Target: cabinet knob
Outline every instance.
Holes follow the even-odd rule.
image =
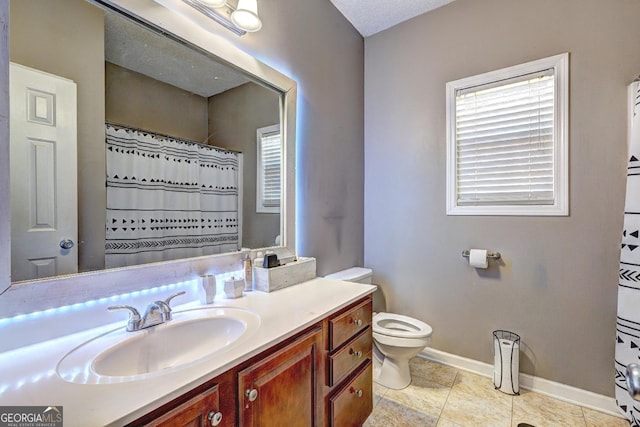
[[[255,401],[257,399],[258,395],[258,391],[255,389],[246,389],[245,391],[245,395],[249,400],[251,402]]]
[[[210,422],[211,426],[217,426],[221,423],[223,416],[221,412],[211,411],[210,411],[208,415],[208,418]]]
[[[358,327],[362,325],[362,323],[363,323],[361,319],[353,319],[352,317],[351,322],[353,322],[357,327],[358,325]]]
[[[353,348],[350,348],[349,353],[350,354],[357,358],[361,358],[362,356],[362,351],[354,351]]]
[[[358,397],[362,397],[363,393],[363,390],[361,389],[356,390],[354,387],[351,387],[349,390],[349,391],[351,394],[355,394]]]

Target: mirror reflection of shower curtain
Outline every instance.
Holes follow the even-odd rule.
[[[106,124],[107,204],[105,259],[105,267],[110,268],[228,252],[240,249],[241,217],[239,213],[239,180],[241,176],[242,154],[122,126]]]
[[[616,402],[620,409],[633,426],[640,427],[640,402],[633,400],[628,393],[625,378],[626,366],[631,363],[640,363],[640,83],[634,82],[629,89],[629,147],[626,196],[623,231],[620,259],[618,297],[618,307],[616,331],[615,366],[615,390]]]

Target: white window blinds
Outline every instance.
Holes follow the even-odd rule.
[[[447,136],[447,215],[569,215],[568,182],[568,143],[569,55],[564,53],[550,57],[448,82],[446,86]]]
[[[281,137],[279,125],[258,129],[258,178],[257,207],[258,212],[279,212],[281,193],[281,160],[282,156]]]
[[[507,80],[456,91],[456,125],[457,199],[458,205],[507,204],[554,204],[554,77],[553,68]]]

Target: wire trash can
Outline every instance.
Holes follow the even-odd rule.
[[[519,360],[520,336],[512,332],[504,330],[493,330],[494,358],[494,374],[493,378],[495,388],[505,393],[515,395],[519,395]]]

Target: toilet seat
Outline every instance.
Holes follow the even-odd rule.
[[[417,319],[402,315],[391,313],[379,313],[373,317],[373,332],[377,334],[384,335],[391,337],[406,338],[426,338],[431,336],[432,332],[431,326]]]

